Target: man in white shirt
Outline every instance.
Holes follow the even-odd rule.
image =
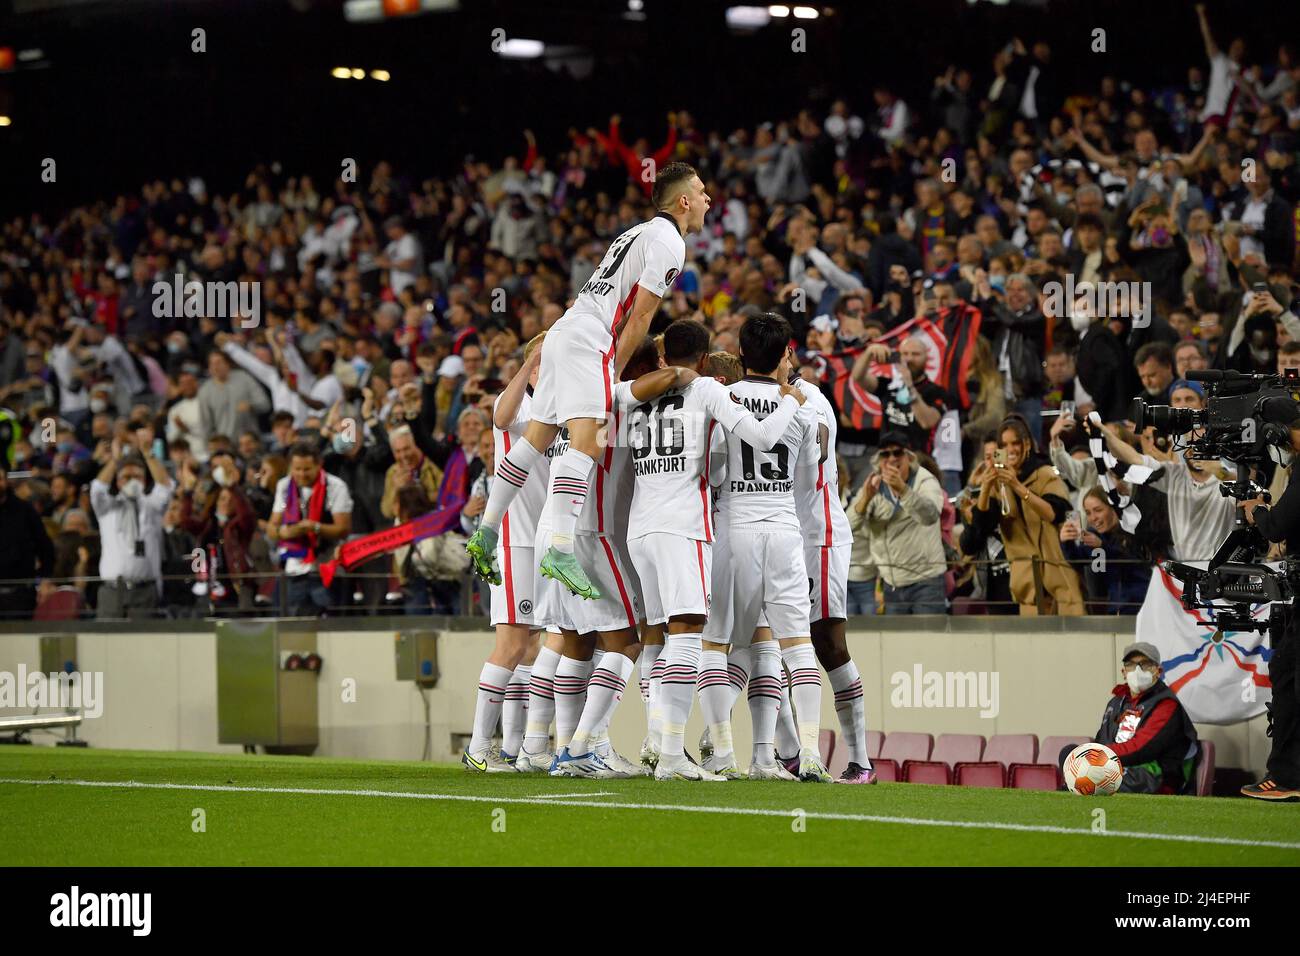
[[[90,484],[91,503],[100,529],[101,551],[99,574],[103,581],[98,592],[97,619],[104,620],[138,616],[136,612],[147,613],[158,606],[161,571],[162,521],[170,499],[173,484],[162,463],[152,456],[153,432],[152,428],[142,428],[134,432],[138,450],[125,455],[120,440],[114,440],[111,459]],[[146,468],[154,483],[152,489],[145,491]]]
[[[384,250],[384,254],[375,261],[380,267],[389,269],[389,284],[394,294],[398,295],[416,282],[424,267],[423,252],[419,240],[407,230],[400,217],[393,216],[384,222],[384,229],[390,241]]]

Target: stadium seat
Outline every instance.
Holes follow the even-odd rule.
[[[965,734],[942,734],[938,738],[930,758],[931,760],[944,763],[951,767],[960,762],[975,762],[980,761],[985,745],[984,739],[981,735]]]
[[[1059,786],[1059,770],[1054,766],[1046,764],[1024,764],[1018,763],[1010,766],[1008,774],[1009,786],[1015,789],[1021,789],[1055,791]]]
[[[958,762],[954,768],[954,783],[963,786],[1001,788],[1006,786],[1006,770],[1000,762]]]
[[[1073,748],[1090,741],[1089,737],[1065,736],[1050,736],[1044,738],[1041,745],[1037,762],[1045,764],[1056,764],[1061,750],[1067,746]]]
[[[1195,773],[1196,796],[1212,796],[1215,772],[1215,745],[1211,741],[1200,739],[1201,753],[1198,758]]]
[[[886,758],[872,758],[872,762],[873,768],[876,773],[878,782],[885,782],[890,783],[899,781],[899,769],[897,763],[890,759]]]
[[[1038,756],[1037,736],[1033,734],[1016,734],[1014,735],[995,735],[990,738],[983,754],[983,760],[989,762],[998,762],[1007,767],[1015,763],[1033,764]]]
[[[929,760],[933,744],[933,736],[927,733],[895,732],[889,734],[884,740],[880,753],[881,758],[889,759],[900,765],[907,760]]]
[[[866,734],[867,756],[874,761],[880,755],[885,738],[884,732],[868,730]]]
[[[818,747],[824,765],[829,769],[835,753],[837,741],[835,731],[828,729],[824,729],[819,732]]]
[[[951,785],[951,770],[948,764],[936,761],[920,760],[905,760],[902,766],[902,781],[910,783],[941,785]]]

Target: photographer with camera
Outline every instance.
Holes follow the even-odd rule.
[[[1182,449],[1165,459],[1140,452],[1125,441],[1113,425],[1102,423],[1099,427],[1111,454],[1123,464],[1164,470],[1146,486],[1164,492],[1167,497],[1171,542],[1170,557],[1181,562],[1210,560],[1235,525],[1235,501],[1221,493],[1216,460],[1212,462],[1198,459],[1193,448]],[[1175,408],[1202,410],[1206,407],[1205,389],[1200,383],[1179,380],[1172,383],[1170,390],[1170,404]]]
[[[1300,672],[1297,668],[1297,643],[1300,632],[1300,616],[1293,600],[1290,604],[1274,603],[1271,608],[1269,629],[1272,655],[1268,663],[1273,692],[1268,721],[1272,744],[1264,781],[1241,788],[1242,795],[1258,799],[1282,802],[1300,801]],[[1241,502],[1245,520],[1268,541],[1285,543],[1288,554],[1300,554],[1300,483],[1293,482],[1271,508],[1259,498]],[[1293,406],[1293,419],[1289,422],[1290,452],[1300,455],[1300,406]]]

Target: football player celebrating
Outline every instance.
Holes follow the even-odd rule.
[[[493,583],[501,580],[494,560],[498,530],[509,505],[562,426],[568,427],[570,447],[552,466],[550,508],[551,544],[540,563],[541,573],[582,598],[595,599],[599,592],[574,552],[575,525],[588,494],[588,483],[602,454],[599,437],[611,409],[613,387],[634,350],[641,345],[662,299],[672,287],[685,261],[684,235],[701,230],[710,202],[701,179],[690,165],[674,162],[659,169],[651,195],[657,216],[626,231],[613,241],[599,267],[549,333],[550,344],[543,356],[531,422],[523,437],[497,465],[497,475],[480,526],[466,544],[476,573]]]
[[[789,427],[804,398],[794,387],[780,385],[780,406],[761,422],[717,380],[701,375],[682,387],[670,390],[653,402],[637,403],[628,384],[620,383],[614,400],[621,408],[632,404],[627,430],[635,479],[627,532],[628,549],[642,589],[648,624],[668,624],[659,690],[662,735],[655,779],[722,780],[685,759],[683,738],[696,686],[704,622],[709,614],[712,565],[712,530],[709,472],[710,440],[716,426],[762,452],[769,452]],[[710,332],[695,320],[683,319],[671,324],[663,335],[663,358],[667,366],[704,373]]]
[[[764,453],[734,433],[725,435],[726,478],[721,484],[719,519],[729,525],[715,547],[713,590],[725,613],[712,613],[705,626],[700,685],[724,688],[727,646],[752,642],[749,701],[753,720],[754,750],[749,776],[754,779],[793,779],[790,773],[775,760],[775,728],[781,700],[782,664],[792,673],[791,695],[797,716],[800,747],[799,778],[806,781],[830,782],[817,750],[822,686],[811,641],[809,592],[794,487],[798,469],[816,470],[822,458],[815,415],[804,405],[779,441]],[[760,420],[776,412],[783,400],[779,391],[788,373],[789,324],[779,315],[764,313],[749,318],[739,331],[746,377],[729,390]],[[735,774],[729,711],[721,706],[730,695],[701,691],[701,702],[715,747],[710,768],[725,775]],[[775,639],[753,640],[761,616],[766,617]]]

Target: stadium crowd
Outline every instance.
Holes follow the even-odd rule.
[[[849,600],[854,613],[1135,613],[1158,559],[1207,560],[1233,523],[1234,503],[1218,493],[1219,464],[1188,460],[1161,435],[1132,432],[1130,400],[1201,407],[1206,391],[1185,373],[1204,367],[1264,373],[1300,365],[1296,238],[1300,230],[1300,65],[1290,48],[1248,53],[1239,39],[1224,47],[1201,10],[1204,50],[1189,51],[1186,74],[1147,90],[1110,75],[1070,80],[1045,43],[1009,42],[990,63],[957,63],[935,78],[928,102],[905,102],[882,85],[867,104],[841,100],[751,129],[701,129],[689,112],[671,113],[662,145],[630,137],[619,116],[548,145],[526,132],[526,153],[494,165],[476,158],[444,177],[378,163],[358,182],[324,182],[259,165],[238,188],[213,192],[200,178],[163,180],[50,220],[17,217],[0,230],[0,439],[9,472],[0,471],[0,608],[6,617],[254,612],[365,613],[393,604],[410,613],[474,613],[462,540],[482,512],[493,471],[492,402],[523,362],[523,345],[556,322],[618,233],[648,217],[652,169],[674,158],[693,163],[705,179],[714,206],[651,333],[686,317],[709,327],[714,349],[738,354],[737,328],[755,311],[780,311],[797,331],[803,376],[820,385],[840,415],[837,453],[855,538]],[[327,581],[319,567],[344,541],[431,514],[439,534]],[[1090,292],[1108,285],[1135,290],[1120,307]]]

